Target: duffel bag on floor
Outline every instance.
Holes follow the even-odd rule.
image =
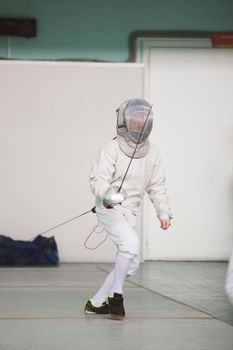
[[[39,265],[58,265],[59,261],[58,249],[54,237],[49,237],[49,238],[38,235],[33,241],[29,241],[15,240],[11,238],[6,236],[0,235],[0,265],[22,266]]]

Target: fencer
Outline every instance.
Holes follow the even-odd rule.
[[[90,186],[96,201],[96,215],[109,237],[116,244],[117,252],[114,269],[109,274],[101,287],[94,296],[87,301],[83,312],[90,314],[110,314],[112,319],[121,320],[125,318],[125,311],[123,301],[123,285],[126,278],[135,273],[139,265],[140,241],[136,231],[137,219],[143,197],[147,193],[156,211],[162,229],[166,230],[170,225],[172,216],[166,188],[166,181],[162,161],[157,149],[148,139],[153,125],[153,112],[150,104],[145,99],[131,99],[121,104],[117,111],[117,123],[116,127],[117,137],[102,148],[97,160],[93,162],[90,177]],[[125,178],[124,177],[130,158],[132,162]]]
[[[228,298],[231,303],[233,304],[233,252],[232,250],[231,256],[229,260],[227,272],[225,286],[225,291]]]

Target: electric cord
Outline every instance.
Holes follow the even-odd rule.
[[[98,222],[93,228],[89,235],[87,237],[84,243],[84,247],[89,250],[94,250],[96,249],[105,242],[108,236],[107,233],[103,241],[100,242],[97,246],[93,247],[88,247],[87,243],[91,237],[93,233],[97,233],[98,234],[103,232],[104,230],[104,229],[100,223],[98,220]],[[49,232],[66,224],[83,216],[91,212],[95,213],[95,207],[92,208],[92,209],[85,212],[76,216],[57,225],[39,234],[41,236]],[[36,236],[32,238],[31,241],[35,239],[38,236]],[[101,230],[98,229],[101,228]]]
[[[94,250],[96,249],[105,242],[108,236],[108,235],[107,233],[105,237],[97,246],[93,247],[88,247],[87,244],[88,240],[89,240],[93,233],[97,233],[98,234],[103,232],[104,230],[104,229],[100,223],[99,220],[97,224],[97,225],[94,226],[91,232],[87,237],[84,243],[84,247],[89,250]],[[99,232],[98,228],[102,228],[101,229]]]
[[[83,216],[91,212],[95,213],[95,208],[92,208],[92,209],[81,214],[70,219],[55,226],[39,234],[42,235],[43,235],[53,230],[70,222],[81,217],[82,216]]]

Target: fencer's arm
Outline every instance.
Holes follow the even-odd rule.
[[[96,198],[97,202],[102,202],[104,195],[109,188],[115,171],[116,157],[116,153],[114,149],[111,144],[107,144],[101,151],[96,161],[95,160],[92,164],[90,176],[90,187],[92,192]]]
[[[150,199],[153,204],[156,211],[158,217],[162,224],[162,221],[168,221],[173,218],[172,217],[172,216],[169,199],[167,193],[166,183],[166,179],[164,170],[161,158],[158,156],[153,170],[151,178],[146,188],[146,192],[148,193]]]

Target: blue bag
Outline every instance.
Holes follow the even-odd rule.
[[[58,249],[54,237],[43,237],[39,235],[32,241],[15,240],[9,237],[0,235],[0,265],[7,266],[21,266],[44,265],[58,265],[59,261]]]

